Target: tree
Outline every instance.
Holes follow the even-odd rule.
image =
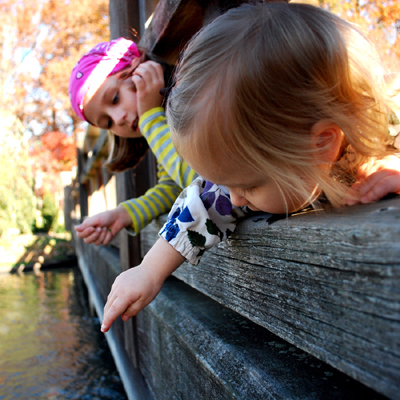
[[[0,140],[0,235],[6,233],[9,228],[16,228],[25,233],[30,232],[35,218],[35,199],[33,193],[33,183],[31,166],[29,158],[27,142],[24,138],[24,129],[20,121],[10,113],[4,111],[0,113],[1,128]]]
[[[329,10],[347,20],[358,25],[377,46],[384,62],[393,72],[398,72],[400,68],[400,2],[396,0],[316,0],[311,2]]]
[[[68,84],[70,72],[81,55],[100,41],[109,40],[108,0],[98,0],[94,2],[90,0],[3,0],[0,4],[0,43],[3,50],[0,54],[0,84],[3,90],[2,103],[21,120],[25,127],[31,131],[39,134],[54,131],[66,132],[73,131],[79,121],[71,109],[68,96]]]
[[[39,137],[31,137],[30,144],[29,154],[32,165],[32,169],[35,182],[35,195],[41,198],[48,192],[54,194],[63,192],[63,183],[60,177],[60,171],[69,171],[77,165],[76,152],[76,147],[73,138],[61,132],[48,132]]]

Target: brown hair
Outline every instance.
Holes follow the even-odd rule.
[[[120,172],[130,168],[134,168],[142,159],[146,153],[149,147],[145,138],[131,138],[119,137],[109,130],[109,141],[110,151],[109,156],[105,164],[109,171],[114,172]],[[170,65],[161,59],[151,53],[146,52],[142,49],[139,49],[141,55],[138,64],[149,60],[155,61],[162,65],[164,72],[164,79],[166,87],[170,86],[173,74],[174,66]],[[126,78],[130,77],[137,64],[135,66],[128,68],[125,73]]]
[[[191,40],[177,68],[176,85],[169,96],[167,114],[175,146],[185,158],[185,149],[195,149],[201,143],[201,148],[211,156],[219,157],[222,148],[225,155],[244,165],[253,164],[254,168],[273,178],[280,188],[297,196],[306,195],[305,182],[315,181],[333,205],[338,206],[347,188],[344,181],[351,181],[360,165],[373,158],[389,154],[388,115],[389,111],[380,59],[370,42],[349,23],[327,11],[310,5],[277,2],[266,4],[247,4],[229,11],[206,26]],[[311,130],[316,123],[325,120],[335,124],[343,131],[342,153],[351,146],[354,157],[344,170],[336,161],[329,165],[330,175],[316,166],[316,149],[311,146]]]

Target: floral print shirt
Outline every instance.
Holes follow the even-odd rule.
[[[180,194],[172,208],[167,221],[161,230],[159,235],[169,242],[189,262],[196,265],[205,251],[227,238],[235,230],[238,220],[252,212],[246,207],[237,207],[232,205],[230,198],[228,189],[222,186],[217,185],[198,177]]]

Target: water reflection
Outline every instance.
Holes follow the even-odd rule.
[[[127,398],[104,337],[99,331],[99,321],[90,315],[87,303],[84,285],[78,268],[74,268],[19,275],[0,274],[0,400],[17,399],[77,399],[84,400],[107,399],[120,400]]]

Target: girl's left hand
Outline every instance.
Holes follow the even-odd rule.
[[[133,71],[132,80],[136,86],[137,94],[137,102],[138,116],[140,117],[147,111],[153,108],[161,106],[164,97],[159,92],[165,86],[164,81],[164,73],[161,65],[153,61],[147,61],[141,64]]]
[[[361,203],[365,204],[379,200],[391,193],[400,194],[400,159],[395,156],[389,156],[375,161],[373,165],[366,168],[361,168],[359,172],[357,180],[351,188],[353,195],[346,196],[343,200],[343,205],[353,205]]]

